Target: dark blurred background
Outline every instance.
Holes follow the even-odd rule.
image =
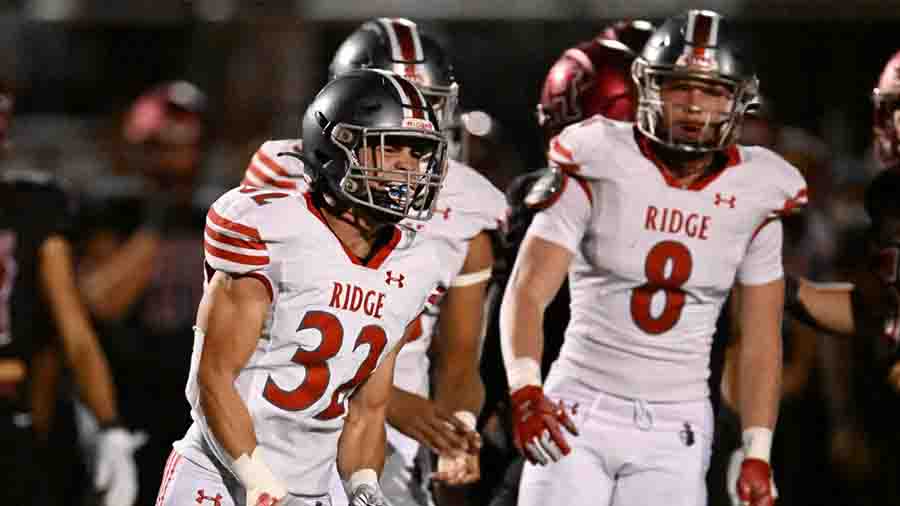
[[[327,66],[336,47],[362,22],[374,16],[408,16],[440,41],[454,60],[462,109],[484,111],[494,120],[490,148],[505,152],[486,174],[501,185],[511,176],[546,165],[544,140],[534,110],[548,69],[566,48],[591,38],[615,20],[638,17],[656,22],[688,8],[714,8],[743,27],[761,82],[771,146],[799,167],[810,182],[813,204],[804,219],[787,224],[785,263],[789,271],[821,280],[846,280],[863,253],[852,247],[865,223],[860,190],[878,170],[872,155],[872,90],[887,59],[900,48],[900,0],[665,1],[515,0],[396,1],[296,0],[33,0],[0,3],[0,78],[16,90],[16,112],[10,137],[12,147],[0,170],[33,169],[52,172],[68,180],[80,204],[78,239],[79,271],[88,279],[128,245],[151,208],[166,197],[157,183],[147,192],[148,175],[123,142],[123,121],[136,98],[161,82],[189,80],[207,96],[202,111],[202,156],[189,168],[190,208],[165,225],[164,241],[151,253],[158,265],[148,272],[133,303],[111,308],[103,299],[86,294],[116,377],[123,417],[130,427],[155,433],[140,457],[143,488],[158,486],[169,444],[187,428],[188,407],[182,393],[191,339],[190,331],[202,281],[202,212],[217,196],[240,181],[251,156],[265,139],[298,137],[301,113],[327,78]],[[898,491],[882,492],[871,471],[882,461],[878,447],[900,461],[900,443],[847,418],[848,411],[900,412],[898,396],[872,407],[864,396],[848,393],[847,345],[788,322],[785,400],[773,459],[784,505],[900,504]],[[72,443],[75,432],[71,389],[63,380],[50,438],[57,442],[54,476],[58,504],[76,504],[64,498],[80,496],[86,474]],[[141,491],[146,504],[152,504],[157,490]],[[722,504],[723,496],[712,493],[711,503]]]

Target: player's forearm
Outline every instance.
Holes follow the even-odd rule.
[[[439,364],[436,380],[436,387],[434,397],[436,403],[453,412],[460,411],[468,411],[478,416],[484,403],[485,391],[474,356],[471,361],[462,361],[458,364],[448,363]]]
[[[380,477],[384,464],[386,441],[386,432],[385,427],[386,409],[376,409],[370,410],[354,406],[349,411],[339,440],[337,462],[339,474],[343,480],[348,480],[357,471],[364,469],[374,469]]]
[[[530,363],[529,367],[531,380],[525,380],[526,382],[534,380],[534,363],[538,368],[538,376],[543,350],[543,320],[544,306],[521,290],[507,290],[500,312],[501,349],[511,388],[516,388],[519,381],[515,377],[522,368],[517,364]]]
[[[748,332],[742,338],[738,375],[738,402],[743,428],[764,427],[773,429],[777,420],[781,389],[782,363],[782,348],[780,336],[766,336]]]
[[[246,405],[233,386],[233,377],[228,371],[201,371],[198,378],[199,390],[199,399],[207,422],[212,433],[233,460],[244,454],[251,455],[257,444],[252,419]]]
[[[107,260],[82,276],[79,284],[82,292],[93,314],[104,320],[113,320],[121,317],[142,294],[150,280],[154,269],[154,260],[159,249],[160,240],[157,233],[139,230],[127,241]]]

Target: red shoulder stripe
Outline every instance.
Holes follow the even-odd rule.
[[[252,161],[248,168],[248,172],[250,173],[265,184],[269,186],[284,189],[296,189],[296,184],[292,181],[276,180],[265,173],[254,163]]]
[[[208,219],[220,227],[239,234],[261,241],[261,238],[257,229],[230,220],[221,216],[211,207],[207,215]]]
[[[569,162],[574,162],[573,155],[571,151],[560,143],[557,136],[551,140],[551,146],[550,150],[551,152],[559,155]]]
[[[786,200],[782,209],[776,211],[776,214],[784,216],[789,215],[803,207],[807,204],[808,200],[807,196],[808,192],[808,188],[801,188],[795,196]]]
[[[204,240],[204,248],[207,253],[212,256],[226,261],[243,265],[254,266],[261,266],[269,264],[269,259],[268,255],[262,256],[253,256],[236,253],[219,248]]]
[[[267,251],[266,243],[254,240],[252,241],[248,241],[232,237],[219,232],[207,225],[205,228],[205,233],[212,239],[220,243],[229,245],[237,248],[257,250],[258,251]]]
[[[260,150],[256,154],[259,158],[267,167],[280,176],[287,177],[291,177],[291,175],[279,164],[273,160],[268,156]]]

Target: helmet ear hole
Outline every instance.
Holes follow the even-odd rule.
[[[315,118],[320,128],[324,129],[328,127],[329,121],[321,111],[316,111],[315,116]]]

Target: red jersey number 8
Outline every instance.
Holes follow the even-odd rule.
[[[645,275],[648,282],[635,288],[632,293],[630,307],[633,320],[640,329],[649,334],[657,335],[671,330],[679,321],[686,299],[686,294],[681,288],[688,280],[692,272],[693,263],[690,251],[681,243],[673,241],[662,241],[653,246],[647,256],[645,263]],[[664,291],[665,305],[658,316],[653,316],[651,309],[652,298],[659,291]],[[671,263],[671,268],[667,272],[667,267]]]
[[[331,372],[327,361],[336,356],[339,352],[343,343],[344,331],[340,320],[333,314],[323,311],[309,311],[304,316],[297,330],[316,329],[321,333],[322,339],[320,345],[314,350],[309,351],[298,348],[291,361],[306,368],[306,375],[303,382],[295,389],[287,391],[279,387],[270,375],[267,379],[262,396],[275,406],[288,411],[298,411],[307,409],[316,403],[325,393],[331,380]],[[331,402],[325,409],[315,415],[315,419],[326,420],[336,418],[344,413],[345,409],[341,400],[341,395],[353,389],[363,382],[375,368],[387,342],[387,336],[384,330],[376,325],[369,325],[362,328],[354,344],[354,351],[364,344],[369,345],[368,354],[353,377],[336,388],[332,395]]]

